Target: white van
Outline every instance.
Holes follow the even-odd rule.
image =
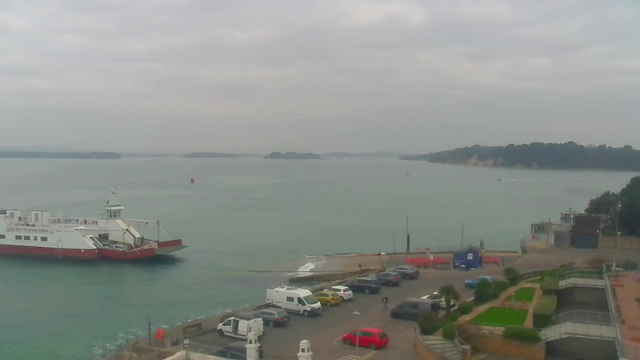
[[[246,339],[249,332],[253,331],[256,336],[260,337],[264,333],[263,320],[251,314],[238,314],[218,324],[217,329],[220,335],[224,337],[224,335],[237,338]]]
[[[271,304],[286,311],[298,313],[305,316],[316,315],[320,315],[322,312],[322,307],[314,295],[308,290],[290,286],[280,286],[273,289],[267,289],[266,296],[267,303]]]

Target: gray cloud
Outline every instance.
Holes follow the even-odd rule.
[[[344,151],[396,150],[421,152],[473,144],[574,140],[583,143],[640,146],[640,36],[640,8],[632,2],[576,1],[533,2],[529,1],[262,1],[249,2],[194,0],[110,1],[9,1],[2,2],[1,139],[2,146],[60,146],[97,150],[134,151]]]

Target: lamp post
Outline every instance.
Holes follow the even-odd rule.
[[[190,342],[188,338],[184,338],[183,341],[183,349],[185,352],[185,359],[188,360],[190,359],[188,350],[189,344]]]
[[[356,359],[358,358],[359,346],[359,329],[356,329]],[[357,311],[354,311],[353,314],[357,316],[361,314]]]
[[[621,204],[619,200],[616,206],[616,258],[618,257],[619,247],[620,234],[619,229],[619,214],[621,206]]]

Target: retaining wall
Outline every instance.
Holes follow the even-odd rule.
[[[621,236],[620,239],[619,250],[629,250],[636,251],[640,250],[640,238],[631,236]],[[616,249],[616,236],[600,236],[599,243],[599,249]]]
[[[470,340],[470,344],[473,349],[485,353],[504,356],[512,356],[518,358],[534,360],[545,360],[546,346],[544,342],[535,344],[526,343],[518,341],[504,339],[498,336],[480,335],[474,334]]]

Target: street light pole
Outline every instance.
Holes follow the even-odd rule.
[[[359,329],[356,329],[356,359],[358,358],[359,346]],[[353,314],[355,315],[359,315],[361,314],[357,311],[354,311]]]
[[[621,205],[619,201],[618,202],[616,206],[616,259],[617,259],[619,251],[620,232],[619,231],[619,214]]]

